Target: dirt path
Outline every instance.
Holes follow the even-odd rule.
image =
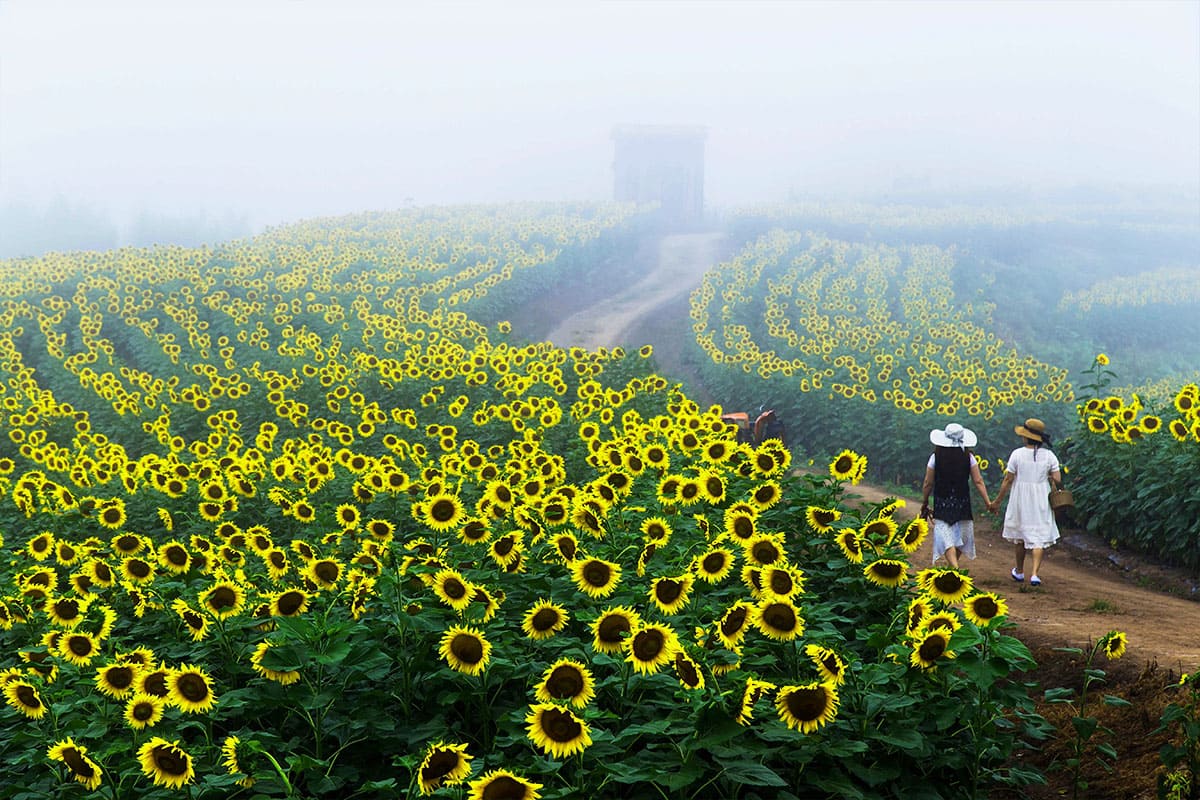
[[[1115,628],[1126,632],[1129,642],[1126,659],[1137,663],[1156,663],[1164,669],[1189,672],[1200,668],[1200,603],[1178,596],[1194,586],[1178,574],[1116,553],[1097,537],[1066,529],[1059,544],[1047,550],[1039,588],[1013,582],[1008,573],[1013,564],[1013,546],[1000,536],[1001,517],[980,513],[976,521],[977,559],[963,565],[981,589],[995,591],[1005,598],[1018,635],[1031,647],[1085,647]],[[660,243],[657,267],[623,292],[604,299],[561,322],[548,338],[561,346],[601,347],[653,345],[661,373],[687,378],[691,370],[682,358],[680,319],[686,319],[686,296],[719,257],[721,234],[707,233],[667,236]],[[849,488],[847,500],[871,504],[889,495],[879,487],[861,485]],[[929,541],[911,557],[914,568],[923,569],[931,564],[931,547]],[[920,498],[908,494],[908,515],[916,512]],[[688,387],[701,399],[705,399],[704,386]]]
[[[1039,589],[1013,582],[1008,571],[1014,566],[1013,546],[1001,537],[1001,516],[976,513],[977,558],[962,564],[979,588],[1000,594],[1009,603],[1009,620],[1017,624],[1017,633],[1029,645],[1085,647],[1114,629],[1124,631],[1130,640],[1125,658],[1142,663],[1156,661],[1162,668],[1191,673],[1200,667],[1200,602],[1167,593],[1168,589],[1188,588],[1180,573],[1118,555],[1095,536],[1063,528],[1060,543],[1047,550],[1040,577],[1045,581]],[[848,489],[848,499],[853,503],[872,504],[890,495],[882,489],[864,484]],[[910,558],[914,568],[923,569],[931,565],[932,550],[929,540]],[[920,506],[919,496],[908,495],[901,515],[910,518]]]
[[[623,291],[605,298],[564,320],[546,337],[558,346],[581,346],[591,350],[596,348],[644,344],[626,341],[626,337],[638,322],[651,315],[658,308],[685,296],[698,285],[704,273],[715,264],[722,234],[716,233],[668,235],[661,240],[657,267]]]

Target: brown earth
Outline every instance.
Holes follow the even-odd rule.
[[[1083,658],[1056,648],[1088,649],[1112,629],[1126,632],[1129,644],[1123,659],[1108,661],[1102,656],[1092,665],[1105,671],[1104,683],[1090,687],[1087,714],[1097,716],[1115,733],[1106,739],[1118,749],[1119,761],[1111,774],[1090,759],[1083,773],[1090,785],[1078,797],[1148,800],[1155,797],[1155,775],[1159,767],[1158,748],[1167,740],[1157,731],[1160,712],[1176,696],[1167,688],[1176,684],[1181,673],[1200,669],[1200,582],[1196,577],[1114,549],[1102,537],[1074,529],[1065,520],[1059,544],[1047,550],[1040,576],[1045,583],[1038,588],[1012,582],[1013,546],[1000,537],[1000,516],[980,513],[976,521],[977,558],[962,564],[979,588],[1001,594],[1006,599],[1015,634],[1031,649],[1038,663],[1036,670],[1020,679],[1039,685],[1033,695],[1039,699],[1047,688],[1082,688]],[[619,295],[602,300],[562,321],[548,338],[561,346],[601,347],[653,345],[660,372],[687,381],[698,402],[709,402],[703,387],[690,385],[693,374],[683,354],[690,330],[686,297],[720,256],[721,237],[712,233],[663,237],[659,245],[658,267],[650,269],[640,282]],[[1046,771],[1049,784],[998,797],[1052,798],[1071,795],[1071,779],[1053,764],[1067,757],[1074,712],[1069,705],[1039,703],[1039,711],[1061,732],[1038,752],[1022,758]],[[849,490],[847,500],[870,505],[892,495],[906,498],[910,516],[919,505],[919,496],[861,484]],[[920,569],[932,564],[929,542],[913,555],[913,565]],[[1108,707],[1098,703],[1104,693],[1125,698],[1133,704],[1130,708]]]

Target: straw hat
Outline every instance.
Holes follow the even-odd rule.
[[[930,432],[930,440],[934,445],[945,447],[974,447],[977,443],[977,437],[975,433],[957,423],[951,423],[943,430],[935,429]]]
[[[1025,438],[1039,442],[1044,442],[1047,435],[1045,425],[1041,420],[1034,418],[1030,418],[1025,421],[1024,425],[1018,425],[1014,429],[1017,434]]]

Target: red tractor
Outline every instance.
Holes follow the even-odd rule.
[[[751,415],[745,412],[735,412],[722,415],[723,421],[737,428],[737,442],[758,445],[769,439],[778,439],[786,445],[785,429],[783,423],[779,419],[774,409],[767,409],[761,405],[751,422]]]

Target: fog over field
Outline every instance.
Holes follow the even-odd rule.
[[[999,187],[1031,192],[1085,185],[1170,186],[1193,198],[1200,189],[1200,2],[754,2],[401,3],[379,2],[74,2],[3,0],[0,4],[0,212],[6,256],[50,246],[100,246],[156,238],[220,238],[303,217],[421,204],[542,199],[605,199],[612,194],[612,127],[620,123],[707,125],[707,199],[717,205],[764,200],[950,192]],[[68,226],[96,238],[55,239]]]

